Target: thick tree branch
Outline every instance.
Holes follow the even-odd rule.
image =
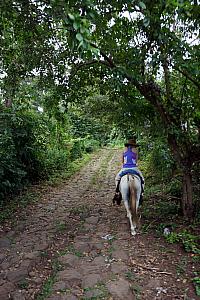
[[[174,65],[174,69],[181,73],[183,75],[187,78],[200,90],[200,83],[189,74],[186,70],[181,70],[179,67],[175,66]]]
[[[90,61],[77,64],[75,64],[75,68],[72,71],[70,75],[71,79],[72,78],[76,75],[78,71],[84,67],[89,66],[96,64],[100,64],[99,63],[108,66],[106,67],[110,67],[110,64],[108,62],[101,60],[94,60]]]
[[[178,126],[176,119],[173,118],[167,111],[163,105],[161,101],[162,98],[160,89],[159,88],[155,83],[151,81],[146,83],[141,83],[139,82],[132,76],[125,71],[124,72],[124,77],[137,88],[140,93],[155,107],[160,114],[161,117],[166,127],[169,128],[174,125]],[[77,67],[73,75],[71,76],[74,76],[79,69],[85,66],[88,66],[94,64],[99,63],[103,64],[112,69],[119,67],[114,62],[112,58],[104,53],[101,49],[100,53],[104,60],[95,60],[88,62],[84,63],[80,63]],[[91,43],[91,46],[97,49],[99,49],[95,44]]]
[[[108,64],[109,67],[111,68],[115,68],[116,66],[112,58],[110,58],[112,57],[107,55],[101,50],[99,50],[101,55]],[[94,45],[96,44],[91,43],[90,45],[94,48],[99,49],[98,46]]]
[[[100,62],[97,60],[94,60],[90,61],[82,63],[76,64],[74,69],[72,71],[70,75],[71,78],[75,76],[78,71],[82,68],[86,66],[90,66],[98,63]]]
[[[168,103],[171,103],[172,97],[173,97],[172,92],[170,81],[169,70],[168,66],[168,62],[167,59],[165,59],[162,64],[163,66],[165,80],[166,94]]]

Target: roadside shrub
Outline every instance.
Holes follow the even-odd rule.
[[[169,151],[169,150],[165,144],[159,142],[154,144],[153,148],[150,152],[149,161],[150,169],[153,169],[155,174],[160,178],[165,179],[172,175],[172,171],[173,165],[174,163]]]
[[[70,155],[71,161],[73,161],[77,159],[82,157],[84,151],[84,147],[83,140],[81,139],[75,139],[71,141],[70,140],[71,145],[70,150]]]
[[[0,135],[0,204],[2,203],[5,196],[10,194],[17,189],[22,188],[26,183],[26,178],[27,172],[23,169],[23,165],[19,162],[17,158],[17,154],[11,133],[10,134],[9,130],[5,129]]]
[[[172,195],[170,196],[179,197],[180,199],[182,192],[182,184],[181,179],[176,178],[172,178],[172,180],[169,180],[169,181],[166,187],[166,193]]]
[[[60,139],[60,146],[57,138],[58,132],[52,129],[52,121],[44,114],[40,114],[36,111],[13,111],[10,109],[5,109],[0,116],[1,127],[0,136],[0,202],[3,203],[7,197],[13,193],[17,193],[21,189],[29,183],[37,182],[38,180],[49,177],[50,175],[59,170],[64,170],[67,166],[70,154],[65,145],[62,145],[64,139]]]
[[[6,109],[0,114],[1,119],[0,146],[0,191],[1,199],[9,195],[13,192],[17,192],[29,182],[39,179],[42,169],[42,164],[39,158],[39,153],[45,150],[45,138],[43,132],[46,132],[46,126],[41,117],[34,112],[14,112],[10,109]]]
[[[47,151],[42,153],[41,159],[43,162],[43,176],[45,176],[47,178],[52,174],[59,170],[63,170],[67,169],[69,162],[69,155],[70,155],[68,151],[63,149],[59,149],[56,147],[52,147],[54,148],[48,148]]]
[[[49,179],[51,175],[60,171],[64,171],[70,168],[70,163],[82,157],[84,152],[91,152],[100,145],[96,140],[87,138],[81,138],[71,139],[69,132],[69,128],[68,119],[63,118],[62,122],[57,120],[53,116],[49,117],[46,113],[40,113],[34,109],[25,109],[16,106],[11,108],[3,108],[0,117],[0,200],[0,204],[7,201],[8,197],[14,193],[16,194],[28,184],[37,182],[42,179]]]
[[[83,155],[83,153],[90,153],[94,151],[100,147],[100,143],[96,140],[95,139],[83,138],[79,138],[77,139],[72,139],[69,144],[68,147],[70,150],[70,155],[71,161],[75,161],[74,160],[82,157]]]
[[[166,240],[170,243],[174,243],[181,242],[186,252],[191,252],[196,254],[200,254],[199,241],[199,237],[196,235],[192,234],[189,232],[185,230],[184,230],[181,232],[177,233],[173,232],[168,235],[165,236]]]
[[[100,147],[100,143],[96,140],[92,139],[85,139],[84,142],[84,148],[87,153],[90,153],[96,150]]]
[[[47,145],[48,128],[43,117],[34,111],[28,112],[17,112],[12,119],[11,128],[12,136],[16,152],[17,158],[23,167],[23,169],[26,173],[27,179],[31,182],[38,180],[40,178],[43,171],[43,164],[40,158],[40,153],[46,151]]]

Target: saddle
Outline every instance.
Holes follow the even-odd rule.
[[[143,179],[138,172],[132,169],[128,169],[123,171],[120,173],[120,176],[121,178],[126,175],[129,174],[138,176],[141,182],[141,187],[142,191],[140,197],[140,202],[139,200],[140,205],[141,205],[143,201],[143,197],[142,193],[144,192],[143,187],[144,180]],[[120,191],[119,192],[119,187],[121,179],[120,180],[116,188],[116,192],[112,200],[113,200],[113,204],[117,203],[117,205],[121,205],[122,197],[122,195]]]
[[[120,177],[122,177],[128,174],[135,175],[139,177],[142,185],[144,183],[143,179],[138,172],[132,169],[127,169],[129,170],[125,170],[120,173]]]

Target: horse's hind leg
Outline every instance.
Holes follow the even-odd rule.
[[[124,203],[127,213],[127,218],[129,218],[130,225],[131,229],[131,233],[133,236],[136,235],[136,230],[135,232],[136,226],[135,224],[135,227],[132,221],[132,215],[131,210],[130,210],[128,201],[124,201]]]

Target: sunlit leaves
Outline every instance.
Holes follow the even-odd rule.
[[[143,19],[143,23],[146,28],[149,24],[150,22],[150,19],[147,17],[146,17]]]
[[[83,36],[79,33],[76,34],[76,38],[79,42],[83,41]]]
[[[74,21],[75,19],[74,15],[70,13],[68,13],[68,15],[70,19],[70,20]]]
[[[138,5],[139,3],[139,5],[142,9],[146,9],[146,6],[144,2],[140,1],[139,1]]]

